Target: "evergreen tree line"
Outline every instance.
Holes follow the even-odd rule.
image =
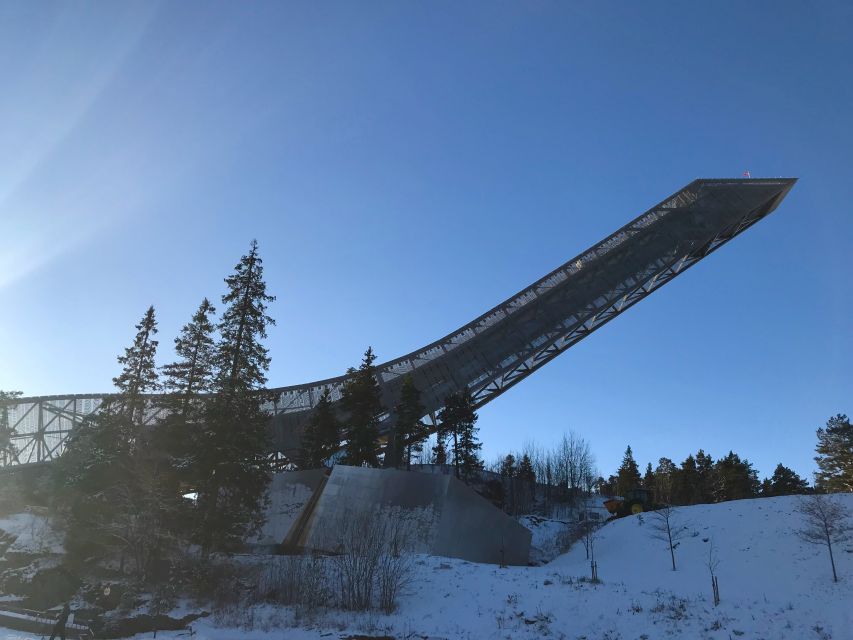
[[[502,505],[505,510],[513,515],[517,515],[530,512],[535,500],[536,474],[529,453],[522,453],[520,459],[509,453],[495,465],[502,481]]]
[[[732,451],[716,461],[701,449],[694,455],[690,455],[678,466],[669,458],[660,458],[656,467],[649,463],[642,475],[629,445],[621,464],[616,474],[598,480],[599,491],[606,495],[624,495],[632,489],[641,488],[653,491],[656,502],[675,505],[687,505],[717,502],[747,498],[833,492],[853,492],[853,426],[846,415],[838,414],[828,420],[825,427],[817,429],[816,463],[818,467],[813,488],[793,470],[779,463],[771,476],[760,481],[752,463]]]
[[[660,458],[655,468],[648,462],[644,474],[641,473],[629,445],[617,473],[606,480],[599,479],[599,491],[605,495],[625,495],[629,491],[640,488],[652,491],[655,502],[674,505],[701,504],[761,496],[762,484],[751,462],[731,451],[725,456],[716,461],[701,449],[695,455],[691,454],[679,466],[667,457]],[[783,474],[774,474],[774,480],[767,480],[768,495],[784,495],[802,492],[803,483],[795,473],[779,465],[795,476],[798,483],[794,486],[785,485]]]
[[[410,469],[414,460],[422,459],[426,443],[432,431],[436,430],[435,445],[432,449],[431,461],[437,464],[452,464],[457,478],[472,479],[482,466],[474,400],[468,390],[448,395],[444,401],[444,408],[438,413],[436,429],[422,420],[427,412],[421,402],[421,395],[411,376],[405,376],[390,419],[391,427],[389,434],[380,437],[380,424],[390,413],[383,403],[375,365],[376,356],[369,346],[358,368],[348,368],[338,403],[334,403],[331,389],[325,388],[310,417],[303,433],[300,466],[304,468],[317,468],[338,462],[352,466],[385,467]]]
[[[274,320],[266,313],[267,305],[276,298],[267,294],[257,245],[255,241],[225,281],[227,291],[221,298],[224,311],[217,321],[215,307],[206,297],[174,341],[176,360],[160,368],[156,364],[158,327],[153,305],[136,326],[134,342],[117,358],[122,370],[113,380],[117,392],[73,432],[53,472],[59,510],[67,525],[67,546],[71,563],[117,558],[121,569],[143,581],[162,581],[174,565],[179,551],[192,550],[205,559],[214,551],[229,551],[262,525],[267,486],[270,478],[267,394],[263,393],[270,359],[262,342]]]

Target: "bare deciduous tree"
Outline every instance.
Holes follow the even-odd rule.
[[[411,567],[411,554],[425,539],[428,533],[430,521],[427,513],[385,506],[374,513],[350,511],[341,514],[338,523],[328,535],[325,546],[335,551],[332,561],[338,589],[339,603],[342,608],[353,610],[366,610],[371,608],[376,593],[380,608],[388,612],[393,610],[397,595],[408,580]]]
[[[853,526],[850,522],[851,510],[840,501],[838,497],[816,494],[800,498],[797,510],[803,517],[803,527],[797,531],[798,536],[805,542],[810,544],[823,545],[827,547],[832,567],[834,583],[838,581],[833,552],[833,544],[849,540],[853,537]]]
[[[256,585],[256,595],[257,599],[295,606],[303,613],[312,616],[317,610],[330,604],[332,597],[331,579],[329,565],[324,557],[315,554],[303,556],[272,556],[267,559],[260,571]]]
[[[652,538],[665,542],[671,555],[672,566],[672,570],[676,571],[675,549],[680,545],[680,540],[687,535],[687,525],[679,521],[679,514],[674,506],[666,505],[652,512],[652,520],[650,528],[650,534]]]
[[[710,542],[708,558],[706,562],[711,578],[714,605],[716,606],[720,603],[719,595],[718,580],[717,582],[716,570],[719,566],[720,562],[716,547],[713,538],[711,538]]]
[[[579,524],[579,531],[580,537],[584,545],[587,559],[593,562],[595,561],[595,547],[601,523],[590,519],[586,519]]]
[[[582,437],[573,432],[564,434],[555,452],[557,475],[559,483],[568,490],[569,496],[573,499],[583,492],[589,492],[591,488],[590,483],[593,476],[594,459],[588,442]]]

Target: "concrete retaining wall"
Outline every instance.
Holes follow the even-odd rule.
[[[335,532],[345,523],[364,516],[401,518],[415,521],[420,534],[417,551],[485,563],[527,565],[532,533],[451,475],[436,475],[394,470],[336,465],[307,521],[301,547],[334,553]]]

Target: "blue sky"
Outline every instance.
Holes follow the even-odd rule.
[[[853,412],[851,241],[853,189],[853,7],[842,2],[586,3],[315,3],[5,3],[0,9],[0,241],[0,387],[33,395],[109,391],[120,353],[147,305],[155,304],[160,322],[161,362],[169,362],[172,338],[205,295],[218,300],[226,276],[254,237],[259,241],[278,325],[270,332],[271,385],[288,385],[336,375],[357,362],[369,343],[385,361],[449,333],[600,239],[695,177],[796,176],[800,181],[776,213],[479,412],[486,458],[531,439],[546,445],[570,428],[590,439],[604,473],[614,470],[629,442],[641,464],[666,455],[678,461],[701,446],[717,458],[734,448],[768,476],[778,461],[810,476],[816,428],[835,412]]]

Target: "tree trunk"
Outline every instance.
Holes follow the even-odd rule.
[[[834,558],[832,548],[831,540],[829,536],[827,536],[827,544],[833,572],[833,581],[837,583],[838,582],[835,563],[834,562]]]
[[[454,443],[454,459],[455,475],[458,480],[460,476],[459,471],[459,461],[458,442],[457,433],[455,429],[453,433]]]
[[[670,526],[668,521],[667,523],[667,531],[669,542],[669,547],[671,554],[672,566],[672,570],[676,572],[676,565],[672,540],[671,535],[671,531]]]
[[[196,369],[200,344],[199,343],[199,339],[197,339],[194,345],[193,354],[190,363],[190,369],[188,377],[187,386],[182,404],[182,408],[181,413],[182,417],[186,417],[190,399],[193,391],[192,388],[195,381]]]

